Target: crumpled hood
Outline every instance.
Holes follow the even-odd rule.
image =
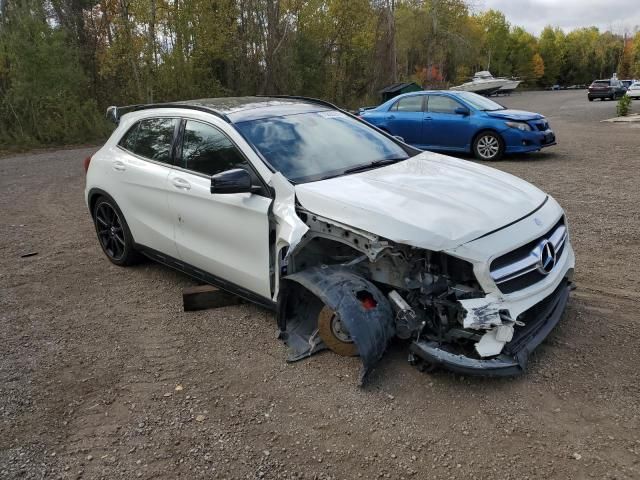
[[[396,242],[436,251],[451,249],[509,224],[531,213],[545,201],[547,194],[523,180],[495,169],[429,152],[424,152],[410,159],[388,166],[364,172],[295,186],[297,199],[303,207],[313,213]]]
[[[536,120],[544,118],[541,114],[530,112],[518,110],[504,109],[506,110],[501,110],[489,112],[486,112],[489,116],[497,118],[503,118],[509,120],[521,121]]]

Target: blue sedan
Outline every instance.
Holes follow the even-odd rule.
[[[360,111],[361,118],[395,136],[401,137],[407,143],[420,149],[427,150],[462,152],[471,152],[480,160],[497,160],[505,154],[538,151],[545,147],[556,144],[555,135],[544,116],[536,113],[507,109],[501,105],[487,98],[474,93],[461,91],[425,91],[410,93],[398,96],[377,107]]]

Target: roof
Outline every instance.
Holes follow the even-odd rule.
[[[220,117],[231,124],[246,121],[293,114],[338,109],[333,105],[326,101],[311,98],[290,96],[248,96],[246,97],[225,97],[200,99],[154,104],[146,104],[121,107],[108,107],[106,116],[112,116],[114,120],[118,121],[120,116],[130,112],[158,108],[185,108],[208,112]]]
[[[419,88],[421,87],[414,82],[406,82],[402,83],[397,83],[390,85],[379,91],[379,93],[391,93],[399,91],[409,86],[414,85]]]

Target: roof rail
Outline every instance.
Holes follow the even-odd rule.
[[[168,108],[181,108],[201,111],[215,115],[229,123],[231,122],[228,116],[214,109],[207,107],[198,105],[194,105],[176,102],[176,103],[143,104],[124,106],[120,107],[116,106],[109,106],[106,111],[106,118],[117,125],[119,122],[122,115],[136,111],[151,109]]]
[[[285,95],[259,95],[256,97],[271,98],[278,98],[299,100],[303,100],[312,103],[314,103],[330,107],[338,110],[342,110],[341,108],[327,101],[310,97],[301,96]]]

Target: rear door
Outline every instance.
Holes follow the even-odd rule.
[[[455,113],[456,108],[464,106],[456,100],[448,96],[435,94],[428,96],[427,105],[427,111],[425,115],[424,130],[425,143],[431,147],[441,148],[447,150],[462,150],[467,148],[471,141],[473,134],[473,128],[470,115],[464,115]]]
[[[116,155],[112,158],[112,168],[119,179],[117,191],[112,193],[124,215],[135,242],[173,257],[178,257],[174,238],[174,222],[168,207],[168,179],[172,166],[174,139],[180,120],[176,118],[155,117],[140,120],[131,127],[119,142]]]
[[[410,96],[401,98],[391,106],[386,115],[385,122],[386,127],[391,134],[402,137],[406,143],[413,145],[421,145],[424,115],[424,95],[412,95]]]
[[[269,221],[268,214],[272,199],[266,190],[261,193],[210,194],[211,176],[224,171],[237,168],[247,169],[254,179],[254,184],[262,184],[260,180],[247,159],[219,126],[197,120],[185,119],[182,126],[181,140],[176,167],[169,175],[169,202],[176,224],[175,238],[180,259],[187,264],[212,276],[265,298],[271,298],[269,243]]]

